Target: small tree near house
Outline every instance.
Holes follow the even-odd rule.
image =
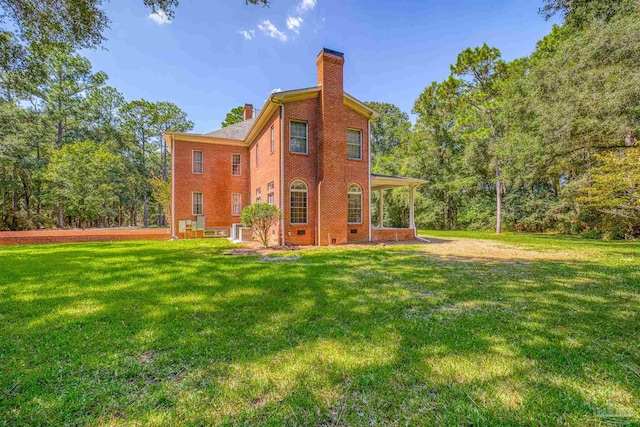
[[[241,216],[241,220],[244,225],[252,229],[253,232],[258,238],[264,247],[269,247],[269,231],[272,226],[276,225],[278,221],[282,218],[282,211],[277,207],[267,203],[256,203],[246,206],[242,211]]]

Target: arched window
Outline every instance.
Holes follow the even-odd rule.
[[[361,187],[357,184],[351,184],[348,189],[348,223],[354,224],[358,224],[362,223],[362,191]]]
[[[308,192],[307,185],[302,181],[298,180],[291,183],[290,190],[291,224],[306,224],[308,221]]]

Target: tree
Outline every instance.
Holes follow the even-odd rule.
[[[167,218],[170,223],[171,194],[171,182],[164,179],[153,174],[152,177],[149,181],[152,189],[152,193],[154,197],[158,202],[161,207],[163,212],[167,212],[166,213]]]
[[[459,125],[466,128],[466,132],[472,141],[480,145],[472,148],[478,148],[484,151],[488,156],[492,167],[495,172],[496,216],[496,233],[502,233],[502,203],[503,183],[501,177],[501,160],[498,153],[499,129],[496,119],[496,111],[505,65],[501,59],[500,50],[484,44],[480,47],[466,49],[458,55],[456,63],[451,66],[451,75],[445,83],[447,90],[454,94],[456,100],[466,107],[460,109],[461,114],[457,121]]]
[[[595,156],[600,164],[589,171],[586,185],[580,189],[580,196],[577,201],[594,208],[600,212],[617,218],[627,225],[627,233],[632,235],[640,231],[640,148],[635,147],[619,151],[613,151]]]
[[[244,110],[243,106],[239,106],[231,109],[231,111],[226,115],[225,120],[221,123],[221,127],[225,127],[234,124],[242,122],[244,119],[244,115],[243,117]]]
[[[371,122],[371,145],[372,157],[381,154],[388,155],[397,147],[408,144],[410,135],[411,125],[408,114],[402,111],[396,106],[390,103],[370,102],[365,102],[367,106],[380,114],[379,118]]]
[[[637,6],[637,0],[544,0],[544,5],[538,12],[548,20],[557,13],[561,13],[566,23],[572,26],[581,27],[594,20],[604,22],[611,20],[615,15],[631,13]]]
[[[122,126],[131,147],[137,166],[138,172],[142,178],[141,183],[148,183],[149,171],[147,167],[147,158],[151,149],[150,142],[155,134],[154,129],[154,119],[156,115],[156,109],[154,104],[143,99],[129,102],[124,105],[121,111],[121,116]],[[149,189],[145,187],[142,191],[143,215],[143,223],[146,228],[149,224],[148,203],[148,197]]]
[[[84,141],[66,145],[54,153],[47,168],[47,178],[55,184],[52,188],[51,195],[61,202],[68,215],[75,217],[77,226],[84,226],[87,221],[98,223],[102,220],[107,223],[106,216],[115,214],[111,207],[113,202],[117,201],[118,188],[114,183],[114,177],[122,173],[120,158],[110,150],[107,146],[90,141]]]
[[[269,232],[272,227],[276,225],[278,221],[282,218],[282,213],[280,209],[274,205],[266,203],[257,203],[246,206],[242,211],[241,216],[241,220],[244,225],[251,228],[254,234],[257,235],[260,241],[265,248],[269,246]]]

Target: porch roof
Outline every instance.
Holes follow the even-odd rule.
[[[427,183],[428,181],[421,179],[388,175],[376,174],[371,173],[371,189],[376,190],[389,188],[406,187],[411,187]]]

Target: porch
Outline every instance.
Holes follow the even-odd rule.
[[[373,200],[374,191],[378,193],[378,221],[372,222],[371,233],[371,241],[410,240],[417,238],[417,231],[415,225],[415,206],[414,193],[417,186],[425,183],[428,181],[420,179],[386,175],[378,174],[371,174],[371,189],[370,200]],[[409,228],[385,227],[384,220],[384,191],[388,189],[400,188],[403,187],[408,187],[409,191]]]

